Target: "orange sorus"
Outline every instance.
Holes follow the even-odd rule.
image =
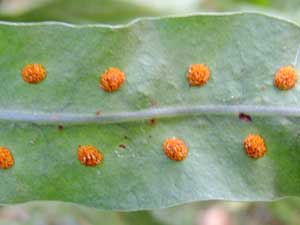
[[[163,145],[163,149],[165,154],[169,159],[177,161],[181,161],[185,159],[187,157],[188,151],[186,144],[180,139],[178,138],[172,137],[174,138],[168,138],[164,141]]]
[[[21,72],[23,80],[29,83],[34,84],[41,82],[46,76],[46,71],[43,65],[41,64],[28,64],[23,68]]]
[[[78,148],[77,156],[80,163],[86,166],[95,166],[103,161],[103,154],[95,147],[91,145],[79,145]]]
[[[292,88],[295,86],[297,79],[297,73],[293,66],[284,66],[286,67],[281,67],[276,73],[274,79],[274,86],[281,90],[287,90]]]
[[[8,148],[1,146],[0,149],[0,168],[3,169],[7,169],[13,166],[14,164],[14,159],[12,154]]]
[[[100,76],[100,85],[102,89],[108,92],[112,92],[118,90],[125,81],[125,73],[119,69],[114,67],[112,67],[108,69]]]
[[[263,139],[260,135],[254,134],[249,134],[244,140],[243,145],[244,143],[244,148],[246,153],[249,157],[257,159],[260,158],[264,156],[267,150],[265,143]]]
[[[203,64],[194,64],[190,65],[188,70],[187,77],[188,81],[190,86],[202,86],[206,84],[210,77],[210,72],[207,66]]]

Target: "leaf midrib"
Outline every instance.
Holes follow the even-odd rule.
[[[201,106],[179,106],[169,107],[153,108],[137,111],[105,113],[99,115],[93,114],[58,113],[58,112],[51,113],[33,112],[0,111],[0,120],[19,121],[39,122],[56,123],[62,122],[65,123],[116,123],[141,120],[146,120],[152,118],[161,118],[185,116],[198,115],[205,115],[209,114],[214,115],[226,115],[242,113],[247,113],[251,115],[262,116],[283,116],[300,117],[300,107],[272,106],[244,105],[209,105]]]

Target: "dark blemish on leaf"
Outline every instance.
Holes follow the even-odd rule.
[[[252,122],[252,120],[251,116],[245,113],[240,113],[239,115],[239,119],[246,122]]]
[[[96,111],[96,116],[100,116],[101,115],[101,111]]]
[[[148,121],[149,125],[153,126],[156,125],[157,121],[155,118],[152,118]]]
[[[120,144],[119,147],[125,149],[127,147],[123,144]]]
[[[64,126],[60,124],[59,126],[58,124],[58,129],[59,131],[63,131],[64,130]]]
[[[149,134],[149,138],[152,138],[151,134],[150,136]]]
[[[128,139],[128,136],[124,136],[124,139]]]

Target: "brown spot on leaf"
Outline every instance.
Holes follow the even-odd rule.
[[[64,126],[60,124],[59,126],[58,124],[58,130],[60,131],[64,130]]]
[[[148,121],[149,125],[153,126],[156,125],[157,121],[155,118],[152,118]]]
[[[96,111],[96,116],[100,116],[101,115],[101,111]]]
[[[126,145],[122,144],[120,144],[119,147],[125,149],[126,147]]]
[[[245,113],[240,113],[239,115],[239,119],[246,122],[252,122],[252,120],[251,116]]]

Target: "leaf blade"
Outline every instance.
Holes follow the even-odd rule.
[[[298,87],[288,92],[280,92],[273,87],[272,79],[277,67],[294,62],[300,38],[299,26],[262,15],[241,13],[230,15],[210,15],[143,20],[126,26],[72,26],[60,24],[0,24],[0,80],[2,87],[0,98],[1,112],[12,117],[1,119],[0,133],[1,145],[9,146],[14,154],[16,163],[11,170],[1,171],[0,203],[13,203],[34,200],[58,200],[83,204],[103,209],[120,210],[136,210],[158,208],[195,200],[221,199],[250,201],[257,200],[269,200],[288,195],[299,195],[298,185],[300,181],[299,172],[298,113]],[[116,93],[108,94],[99,89],[99,74],[109,66],[118,66],[127,73],[126,84]],[[269,151],[263,159],[255,161],[245,156],[242,146],[243,137],[251,132],[258,132],[265,138]],[[173,162],[164,156],[161,146],[164,138],[177,136],[186,141],[190,151],[188,158],[180,163]],[[95,168],[85,168],[76,160],[76,149],[79,144],[93,144],[104,152],[104,164]],[[207,63],[212,72],[212,78],[204,88],[189,88],[185,76],[189,63]],[[32,86],[22,82],[19,71],[25,63],[44,63],[49,74],[41,84]],[[296,110],[296,117],[288,117],[287,110],[281,115],[273,113],[263,115],[254,110],[251,124],[240,121],[237,114],[243,105],[280,109],[291,107]],[[198,115],[168,118],[170,111],[165,115],[160,111],[167,107],[188,110],[198,106],[208,107],[214,105],[212,110]],[[108,118],[117,113],[141,113],[142,109],[159,112],[123,123],[120,118],[109,124],[99,124],[101,117]],[[84,119],[79,125],[62,119],[70,113]],[[240,106],[234,111],[218,115],[216,105],[228,107]],[[10,113],[30,115],[33,120],[18,121]],[[159,120],[155,126],[151,126],[144,120],[154,115]],[[41,122],[37,119],[42,115],[46,115],[46,121]],[[57,127],[60,123],[64,126],[63,131]],[[125,144],[125,149],[118,147]]]

